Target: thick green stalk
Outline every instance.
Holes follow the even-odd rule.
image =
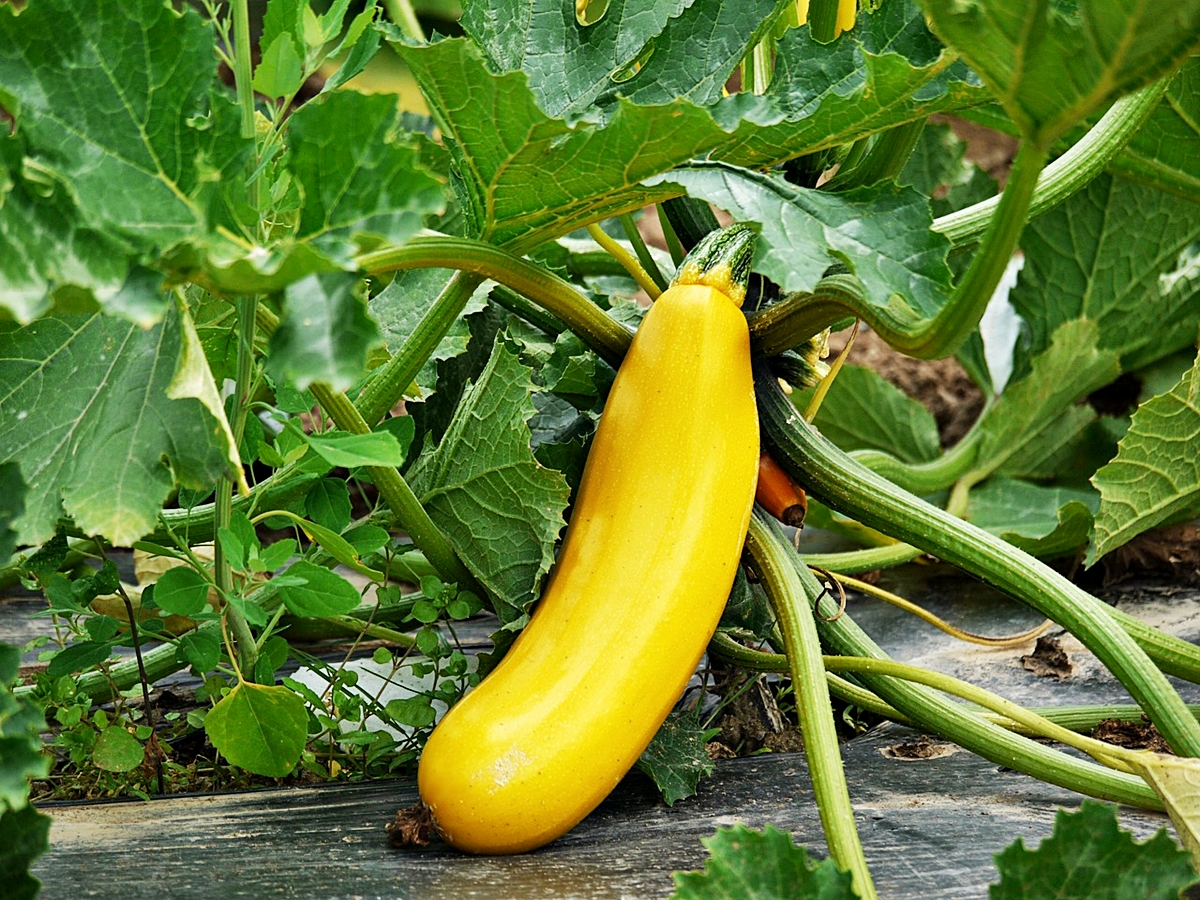
[[[881,546],[869,547],[851,551],[822,553],[800,554],[807,565],[827,570],[834,573],[846,575],[861,574],[883,568],[892,568],[914,560],[922,555],[923,551],[904,543],[894,543]]]
[[[851,873],[856,893],[862,898],[877,897],[857,831],[841,758],[828,689],[821,660],[821,648],[810,604],[815,596],[806,592],[791,561],[792,549],[770,517],[760,508],[755,509],[747,537],[746,548],[776,612],[786,647],[798,715],[816,801],[831,856],[839,866]]]
[[[356,404],[363,420],[371,426],[381,421],[399,401],[459,315],[474,292],[484,279],[479,275],[460,272],[452,278],[427,311],[402,348],[374,373],[361,392]]]
[[[240,123],[240,136],[245,139],[252,139],[256,137],[254,94],[252,84],[252,47],[248,4],[248,0],[234,0],[233,5],[234,33],[234,75],[237,98],[241,116]]]
[[[811,0],[809,5],[808,20],[813,39],[820,43],[828,43],[834,40],[837,35],[837,25],[839,4],[838,0]]]
[[[915,464],[905,462],[886,452],[877,450],[867,450],[855,451],[850,454],[855,460],[903,489],[918,495],[929,495],[948,488],[970,471],[975,462],[983,431],[978,426],[982,419],[982,415],[969,432],[953,447],[930,462]]]
[[[395,468],[384,466],[367,467],[368,473],[401,526],[417,547],[446,580],[485,596],[474,577],[461,561],[450,542],[431,519],[407,483]],[[371,430],[354,405],[344,394],[324,384],[314,383],[309,389],[339,429],[352,434],[366,434]]]
[[[921,119],[894,127],[877,135],[869,150],[856,165],[851,167],[841,166],[837,174],[822,189],[831,191],[842,191],[874,184],[883,181],[895,180],[900,174],[912,153],[925,125],[925,120]]]
[[[998,206],[968,270],[958,283],[952,295],[933,318],[921,328],[921,337],[913,343],[912,355],[926,359],[938,358],[954,352],[978,326],[980,320],[1010,262],[1026,220],[1038,177],[1045,165],[1047,156],[1044,149],[1030,141],[1024,141],[1020,147]]]
[[[633,337],[629,329],[612,319],[567,282],[537,265],[496,246],[474,240],[444,236],[416,237],[401,247],[389,248],[360,256],[356,262],[360,269],[374,273],[420,268],[452,268],[494,280],[523,294],[560,320],[612,365],[618,364]]]
[[[805,423],[767,370],[761,365],[755,383],[765,441],[775,459],[815,497],[838,511],[961,568],[1027,604],[1072,632],[1099,658],[1144,709],[1171,746],[1181,755],[1200,756],[1200,728],[1175,690],[1142,649],[1114,620],[1108,607],[1041,562],[992,535],[904,491],[852,460]]]
[[[1072,147],[1042,171],[1026,214],[1029,219],[1037,217],[1080,190],[1099,174],[1143,125],[1157,107],[1173,76],[1169,76],[1116,101],[1099,121]],[[932,229],[945,235],[955,247],[967,245],[978,240],[995,214],[1000,202],[998,196],[934,220]]]

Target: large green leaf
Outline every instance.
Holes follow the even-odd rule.
[[[729,828],[719,828],[715,835],[702,841],[711,854],[702,872],[674,873],[676,891],[670,900],[852,900],[858,895],[853,891],[851,875],[839,869],[831,858],[815,863],[803,847],[796,846],[790,834],[769,824],[760,832],[739,824]]]
[[[712,152],[711,157],[750,167],[760,167],[819,149],[840,145],[905,122],[922,120],[932,114],[972,106],[989,98],[976,75],[928,30],[924,15],[911,0],[886,0],[873,9],[861,8],[854,29],[829,45],[814,41],[807,27],[787,31],[776,44],[775,68],[770,86],[761,98],[741,94],[721,100],[713,109],[716,120],[733,133]]]
[[[276,379],[303,390],[314,382],[324,382],[339,390],[347,389],[365,374],[369,352],[382,342],[378,327],[368,314],[364,294],[365,288],[360,278],[348,272],[332,272],[309,276],[289,286],[284,293],[284,314],[277,330],[271,337],[267,371]]]
[[[553,544],[562,525],[569,492],[563,475],[540,465],[531,453],[528,420],[537,412],[531,399],[530,371],[498,340],[487,365],[477,382],[467,391],[438,447],[424,452],[410,471],[411,486],[436,524],[447,534],[472,572],[498,602],[498,612],[505,623],[519,619],[533,602],[536,588],[553,561]]]
[[[1021,239],[1026,261],[1010,300],[1025,320],[1029,336],[1027,354],[1038,354],[1046,348],[1053,333],[1065,322],[1085,316],[1099,327],[1098,347],[1118,354],[1123,370],[1140,368],[1195,342],[1200,314],[1200,206],[1177,196],[1125,180],[1102,176],[1058,207],[1031,223]]]
[[[24,136],[8,134],[0,127],[0,243],[5,249],[0,255],[0,307],[21,322],[28,322],[48,310],[54,291],[67,286],[81,288],[104,300],[118,293],[128,270],[123,243],[83,224],[66,187],[23,168]]]
[[[369,96],[350,91],[330,93],[301,107],[289,120],[288,137],[291,148],[289,167],[305,196],[297,236],[310,241],[336,262],[347,265],[363,242],[372,239],[398,245],[421,228],[426,215],[440,213],[445,207],[445,187],[421,166],[421,151],[414,137],[403,129],[395,97],[386,94]]]
[[[215,388],[198,376],[180,383],[178,375],[188,367],[185,355],[187,321],[175,308],[160,324],[146,331],[124,320],[98,315],[60,316],[0,332],[0,461],[17,461],[28,489],[25,512],[17,524],[20,543],[39,544],[50,538],[62,513],[73,516],[80,528],[125,547],[153,529],[159,509],[176,483],[197,489],[209,488],[221,474],[234,473],[227,431],[199,395],[215,395]]]
[[[0,566],[7,566],[17,546],[17,535],[15,524],[24,512],[26,487],[17,464],[11,461],[0,465]]]
[[[984,414],[980,427],[982,431],[976,465],[979,473],[995,471],[1024,448],[1027,458],[1043,458],[1063,446],[1073,435],[1062,431],[1064,423],[1075,429],[1083,428],[1093,417],[1089,414],[1078,416],[1065,412],[1078,400],[1115,379],[1119,373],[1117,354],[1098,347],[1099,329],[1090,319],[1078,319],[1060,324],[1047,348],[1034,359],[1027,375],[1007,386],[1000,398]],[[1028,448],[1036,443],[1045,451],[1039,453]]]
[[[1075,488],[1044,486],[1007,478],[992,478],[970,492],[967,519],[973,524],[997,535],[1020,549],[1037,557],[1048,558],[1073,551],[1085,545],[1092,525],[1093,515],[1099,505],[1099,497],[1094,491]]]
[[[1020,838],[995,857],[1001,880],[989,890],[990,900],[1027,900],[1044,897],[1065,900],[1124,900],[1135,897],[1147,900],[1177,900],[1183,889],[1199,880],[1190,865],[1188,854],[1179,849],[1163,828],[1145,842],[1137,843],[1129,832],[1119,829],[1114,807],[1085,799],[1077,812],[1057,811],[1053,833],[1034,850],[1027,849]]]
[[[491,74],[475,45],[463,39],[450,39],[426,46],[397,46],[426,98],[434,118],[450,145],[463,192],[470,232],[504,242],[540,228],[551,227],[558,233],[575,223],[602,217],[607,211],[632,209],[652,195],[637,184],[708,149],[725,134],[706,111],[684,100],[660,106],[640,107],[621,100],[611,118],[602,125],[583,123],[573,126],[545,114],[539,107],[523,73]]]
[[[833,264],[842,265],[859,279],[878,319],[901,331],[910,331],[941,308],[948,294],[951,275],[946,259],[950,243],[929,229],[932,217],[927,199],[913,188],[880,187],[837,194],[797,187],[781,177],[740,169],[721,163],[691,163],[651,182],[666,181],[683,186],[690,195],[702,198],[730,212],[736,219],[763,223],[756,249],[755,270],[773,279],[785,292],[812,290]]]
[[[1200,0],[1179,0],[1167,6],[1134,0],[921,0],[932,21],[932,27],[948,45],[956,48],[989,85],[1023,135],[1047,148],[1058,136],[1092,112],[1174,69],[1200,41]]]
[[[201,231],[209,218],[210,186],[223,182],[247,145],[235,136],[236,119],[218,114],[228,107],[209,103],[216,65],[211,30],[192,8],[180,10],[153,0],[83,6],[66,0],[38,0],[16,15],[11,4],[0,8],[0,103],[9,108],[25,141],[26,167],[74,199],[73,216],[53,232],[58,245],[77,248],[75,269],[60,273],[85,287],[110,284],[121,255],[106,261],[97,258],[97,232],[124,245],[129,253],[153,254]],[[45,240],[28,262],[45,256]],[[66,201],[51,198],[53,209],[64,210]],[[49,211],[39,210],[38,219],[45,226]]]
[[[33,861],[49,849],[50,817],[34,810],[30,805],[16,811],[7,810],[0,814],[0,833],[6,838],[0,844],[0,884],[4,884],[5,896],[9,900],[37,900],[42,883],[28,872]]]
[[[1087,561],[1089,565],[1106,553],[1140,533],[1178,515],[1200,510],[1200,390],[1200,363],[1199,359],[1171,390],[1142,404],[1134,414],[1128,431],[1120,443],[1116,458],[1099,470],[1092,479],[1102,498]]]
[[[940,453],[940,441],[936,422],[932,414],[920,403],[910,398],[873,370],[860,366],[846,365],[840,368],[813,422],[821,433],[844,450],[874,449],[883,451],[909,463],[930,462]],[[813,388],[793,394],[793,402],[802,413],[813,395]]]

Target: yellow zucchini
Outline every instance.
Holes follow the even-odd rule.
[[[647,313],[616,376],[595,436],[561,552],[531,620],[497,668],[449,712],[430,737],[419,764],[418,790],[444,840],[463,851],[491,854],[524,852],[561,837],[601,802],[634,764],[682,693],[718,623],[737,568],[754,495],[760,445],[746,322],[741,311],[754,234],[742,225],[709,235],[686,259],[676,280]]]

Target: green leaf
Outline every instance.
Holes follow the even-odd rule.
[[[1093,475],[1092,482],[1101,493],[1101,503],[1087,560],[1089,566],[1106,553],[1141,533],[1175,516],[1200,509],[1200,460],[1195,450],[1200,444],[1200,363],[1199,359],[1171,390],[1144,403],[1134,413],[1130,427],[1119,444],[1117,456]]]
[[[697,0],[691,4],[675,0],[651,4],[612,0],[598,22],[580,29],[573,6],[546,0],[530,3],[497,0],[487,3],[471,3],[464,9],[463,29],[482,46],[495,71],[526,71],[531,90],[544,112],[569,119],[587,113],[596,102],[620,94],[643,106],[685,97],[705,106],[718,99],[734,68],[771,25],[780,4],[777,0]],[[632,77],[620,77],[639,58],[644,63]]]
[[[427,728],[435,722],[436,712],[429,697],[418,695],[412,697],[393,699],[387,702],[385,709],[388,716],[396,722],[418,728]]]
[[[1135,763],[1139,773],[1161,798],[1182,843],[1189,852],[1194,870],[1200,871],[1200,761],[1194,758],[1169,756],[1161,753],[1149,752],[1139,755]]]
[[[105,300],[118,294],[127,275],[126,249],[121,242],[83,224],[73,200],[64,186],[34,170],[25,170],[23,163],[26,148],[23,134],[10,135],[0,127],[0,234],[5,238],[5,252],[0,255],[0,309],[7,309],[18,322],[27,323],[49,310],[54,292],[72,285]]]
[[[1008,385],[998,401],[986,411],[979,426],[982,433],[976,463],[978,471],[994,471],[1026,445],[1041,441],[1053,446],[1062,446],[1061,427],[1065,410],[1094,390],[1111,382],[1120,373],[1115,352],[1098,348],[1099,330],[1094,322],[1087,319],[1078,319],[1060,324],[1046,350],[1033,360],[1029,373],[1023,378]],[[1090,416],[1066,420],[1080,427],[1090,420]]]
[[[706,749],[706,742],[718,733],[719,729],[705,729],[700,724],[699,707],[692,711],[677,711],[668,716],[636,763],[636,767],[652,778],[668,806],[679,800],[696,794],[700,780],[712,774],[715,764]]]
[[[416,139],[403,129],[395,97],[344,91],[326,94],[303,105],[289,120],[290,168],[305,197],[297,235],[313,243],[332,259],[347,266],[364,240],[402,243],[423,226],[425,215],[441,213],[445,205],[445,187],[422,166]]]
[[[929,462],[940,454],[940,441],[936,421],[925,407],[905,394],[873,370],[855,365],[843,365],[833,382],[814,420],[816,427],[828,438],[844,450],[878,449],[909,463]],[[793,394],[793,402],[802,413],[813,394],[813,389]]]
[[[21,328],[0,331],[0,462],[16,459],[28,486],[25,515],[17,522],[20,543],[36,544],[48,539],[65,511],[85,533],[102,535],[118,546],[126,546],[154,529],[160,508],[176,483],[198,489],[210,488],[219,476],[231,471],[225,433],[199,399],[172,399],[176,373],[182,362],[183,340],[180,317],[174,313],[148,331],[122,320],[96,315],[47,318]]]
[[[1080,192],[1029,225],[1021,240],[1026,262],[1009,300],[1028,325],[1030,355],[1042,351],[1057,328],[1066,321],[1086,317],[1099,326],[1098,347],[1118,353],[1123,370],[1140,368],[1195,342],[1200,314],[1200,217],[1196,204],[1161,191],[1103,175]]]
[[[1110,164],[1110,170],[1150,185],[1182,195],[1194,201],[1200,200],[1200,57],[1193,56],[1183,67],[1168,89],[1165,97],[1148,120]]]
[[[595,219],[615,202],[609,197],[619,191],[627,192],[619,200],[621,210],[634,208],[650,193],[636,186],[646,177],[664,171],[708,149],[725,134],[704,110],[684,100],[662,106],[639,107],[620,100],[610,121],[602,125],[582,123],[572,129],[564,120],[551,118],[539,108],[523,73],[491,74],[475,45],[463,39],[449,39],[421,47],[396,45],[428,101],[433,118],[446,137],[463,183],[470,233],[502,243],[542,227],[560,233],[572,223]],[[463,108],[471,108],[473,115],[461,115]]]
[[[352,468],[364,466],[383,466],[398,467],[404,463],[405,450],[391,431],[377,431],[367,434],[332,433],[307,435],[307,440],[312,450],[331,465]]]
[[[222,646],[219,635],[215,630],[194,630],[178,638],[176,646],[176,658],[202,674],[213,670],[221,659]]]
[[[1047,148],[1059,135],[1093,111],[1173,70],[1200,41],[1200,1],[1186,0],[1173,4],[1167,16],[1160,7],[1135,0],[1032,0],[1020,4],[1005,0],[921,0],[934,29],[947,44],[957,49],[989,86],[1023,135]]]
[[[946,259],[950,243],[929,229],[932,219],[927,199],[914,189],[885,186],[836,194],[796,187],[782,178],[715,163],[691,163],[649,183],[669,182],[730,212],[736,219],[763,223],[755,255],[755,270],[771,278],[786,292],[812,290],[833,264],[842,264],[858,278],[878,317],[900,331],[913,331],[919,320],[933,316],[945,302],[952,277]]]
[[[345,579],[330,570],[301,559],[287,569],[285,574],[293,578],[303,579],[304,583],[299,585],[291,584],[279,588],[279,595],[290,612],[301,617],[320,617],[344,615],[359,605],[361,598],[359,591]]]
[[[15,525],[25,511],[25,497],[27,490],[18,466],[15,462],[0,463],[0,566],[7,566],[10,562],[17,545],[17,533]]]
[[[346,390],[366,373],[368,353],[380,343],[379,329],[368,314],[361,279],[350,273],[336,272],[309,276],[287,287],[284,293],[284,314],[270,341],[267,371],[274,378],[302,390],[314,382],[324,382],[339,390]]]
[[[287,687],[258,685],[241,681],[233,690],[208,712],[204,722],[205,731],[213,745],[230,763],[251,773],[271,777],[284,777],[293,771],[306,742],[308,715],[303,699]]]
[[[254,72],[253,85],[255,91],[271,98],[281,98],[290,97],[299,90],[305,81],[304,63],[297,51],[295,41],[290,35],[281,34],[263,48],[261,59]]]
[[[795,845],[790,834],[769,824],[760,832],[739,824],[730,828],[720,828],[714,836],[702,840],[710,854],[703,872],[674,873],[675,890],[671,900],[855,900],[850,873],[840,871],[830,859],[815,863],[805,849]]]
[[[1135,897],[1151,900],[1177,900],[1182,890],[1200,880],[1191,868],[1187,854],[1179,849],[1163,828],[1149,840],[1138,844],[1130,833],[1119,828],[1114,807],[1085,799],[1078,812],[1057,811],[1053,833],[1034,850],[1027,850],[1021,838],[994,857],[1001,879],[989,889],[989,900],[1027,900],[1034,897],[1053,897],[1059,900],[1124,900]]]
[[[103,729],[97,739],[92,752],[92,761],[100,769],[113,772],[128,772],[138,767],[143,761],[146,748],[122,725],[113,725]]]
[[[1050,558],[1074,551],[1086,544],[1092,526],[1093,516],[1099,505],[1099,497],[1094,491],[1074,488],[1044,486],[1007,478],[992,478],[970,491],[967,519],[973,524],[997,535],[1022,550],[1040,558]]]
[[[199,573],[190,567],[182,566],[169,569],[161,575],[154,584],[154,599],[159,608],[168,614],[187,616],[192,616],[207,610],[210,585]]]
[[[528,421],[536,411],[529,396],[533,387],[528,369],[498,340],[479,381],[466,392],[442,441],[419,458],[410,472],[410,484],[431,517],[460,551],[467,566],[497,601],[497,612],[505,623],[520,618],[531,604],[538,584],[553,562],[553,544],[561,528],[569,491],[560,473],[542,467],[531,454]]]
[[[56,654],[47,667],[46,672],[52,677],[71,674],[99,664],[107,660],[113,651],[114,643],[109,641],[101,642],[88,640],[68,645]]]
[[[69,186],[80,224],[123,242],[130,251],[153,252],[190,237],[205,225],[205,186],[225,177],[248,143],[207,118],[216,68],[212,31],[192,8],[181,11],[153,0],[84,7],[66,0],[37,0],[17,15],[10,4],[0,8],[0,80],[26,142],[31,164],[53,181]]]
[[[5,840],[0,843],[0,881],[5,887],[5,896],[11,900],[37,900],[42,882],[28,873],[31,863],[49,849],[48,837],[52,818],[34,810],[30,805],[17,810],[6,810],[0,813],[0,834],[5,835]]]
[[[734,132],[711,153],[712,158],[752,168],[761,168],[801,154],[844,144],[903,123],[925,119],[928,115],[973,106],[988,98],[976,75],[928,30],[923,13],[911,0],[893,0],[880,4],[861,4],[854,29],[829,45],[814,41],[808,28],[790,29],[775,44],[775,68],[770,86],[760,99],[741,94],[721,100],[712,110],[718,121]]]
[[[316,482],[305,495],[305,510],[308,518],[338,534],[349,525],[352,512],[352,505],[347,484],[344,480],[335,478],[325,478]]]

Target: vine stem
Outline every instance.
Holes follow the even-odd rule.
[[[381,421],[398,402],[459,315],[474,292],[485,279],[481,276],[459,271],[446,285],[417,325],[401,349],[374,373],[361,392],[356,404],[360,415],[368,424],[373,425]]]
[[[419,268],[452,268],[494,280],[528,297],[560,320],[612,365],[618,365],[632,339],[632,332],[611,318],[567,282],[535,264],[506,250],[480,241],[439,235],[415,237],[401,247],[390,247],[358,257],[356,261],[359,268],[373,274]]]
[[[388,466],[369,466],[367,471],[401,526],[420,550],[445,579],[456,582],[460,587],[472,590],[482,596],[486,596],[471,573],[460,560],[452,545],[426,512],[411,488],[395,468]],[[371,429],[352,402],[342,393],[325,384],[313,383],[309,389],[339,429],[352,434],[368,434]]]
[[[820,594],[801,581],[791,560],[793,550],[766,512],[756,506],[747,534],[746,549],[776,611],[784,640],[811,779],[819,813],[831,856],[840,867],[850,872],[856,894],[864,900],[871,900],[877,896],[857,831],[841,756],[811,603]]]
[[[1022,601],[1069,630],[1084,643],[1116,677],[1143,708],[1172,747],[1182,755],[1200,756],[1200,727],[1171,684],[1130,635],[1111,617],[1107,606],[1031,556],[996,537],[904,491],[859,464],[817,434],[800,416],[765,368],[760,365],[756,388],[765,441],[778,462],[818,499],[834,509],[941,558]]]
[[[1033,197],[1026,214],[1030,219],[1039,216],[1081,189],[1098,175],[1143,125],[1159,104],[1173,76],[1168,76],[1116,101],[1094,126],[1073,146],[1045,168],[1038,178]],[[935,220],[931,229],[944,235],[955,247],[971,244],[978,240],[998,208],[1000,198],[994,197]]]
[[[240,136],[245,139],[255,139],[256,133],[254,99],[252,83],[252,54],[248,0],[233,0],[234,38],[234,73],[237,101],[240,108]]]

